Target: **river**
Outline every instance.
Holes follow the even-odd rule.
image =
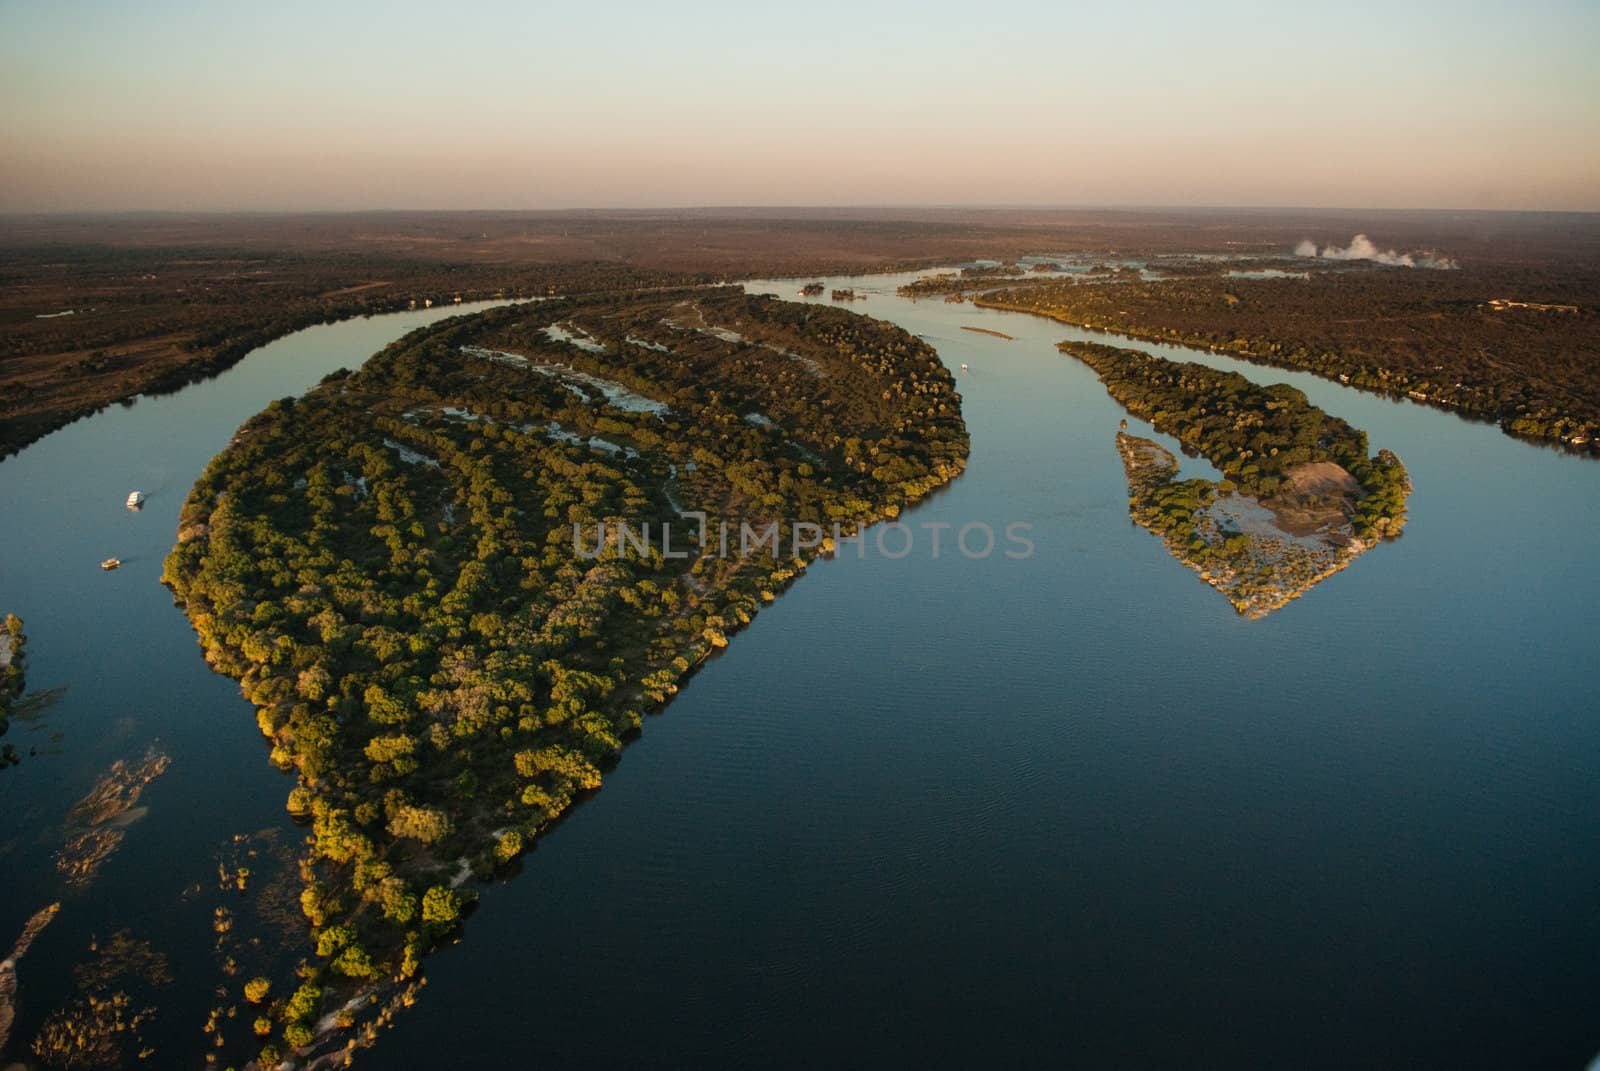
[[[332,370],[353,366],[409,330],[460,312],[498,302],[405,312],[312,327],[263,346],[221,375],[164,396],[141,397],[62,428],[0,464],[0,613],[16,613],[26,621],[29,692],[64,689],[35,729],[15,721],[5,738],[26,757],[0,775],[0,957],[31,914],[58,899],[64,908],[18,966],[21,1011],[12,1042],[25,1041],[36,1032],[41,1016],[73,994],[71,970],[88,956],[89,943],[126,927],[168,955],[175,982],[162,994],[148,1038],[162,1054],[203,1052],[201,1029],[219,981],[211,939],[213,908],[240,904],[218,892],[217,862],[232,861],[232,837],[271,829],[280,844],[295,845],[300,835],[288,821],[283,800],[294,782],[267,764],[264,743],[236,683],[209,671],[186,619],[158,578],[175,536],[180,507],[196,477],[245,420],[276,398],[303,393]],[[52,862],[65,841],[64,816],[116,759],[139,759],[151,745],[171,755],[171,767],[138,800],[149,812],[126,828],[126,836],[86,890],[64,887]],[[124,501],[134,488],[148,495],[141,511],[127,510]],[[115,555],[124,564],[104,573],[98,563]],[[30,746],[55,752],[26,758]],[[265,878],[267,861],[250,863]]]
[[[1106,338],[1033,317],[894,296],[902,276],[825,279],[869,296],[851,307],[923,335],[956,373],[973,445],[967,473],[905,517],[906,524],[1031,524],[1031,557],[844,554],[814,567],[652,720],[598,793],[542,841],[514,879],[487,890],[460,943],[428,960],[429,988],[369,1058],[375,1067],[818,1065],[1582,1066],[1600,1046],[1600,862],[1592,832],[1600,804],[1600,687],[1589,620],[1600,593],[1591,536],[1600,526],[1600,464],[1509,439],[1495,428],[1317,379],[1165,346],[1141,347],[1293,385],[1403,458],[1416,485],[1406,532],[1263,621],[1246,621],[1129,518],[1114,434],[1123,413],[1087,368],[1053,350],[1062,337]],[[11,932],[58,892],[47,861],[64,811],[108,761],[159,736],[175,760],[94,888],[68,904],[22,964],[24,1000],[57,999],[89,935],[131,925],[171,950],[180,983],[209,962],[186,883],[215,881],[213,854],[233,833],[285,825],[286,777],[270,770],[248,703],[205,667],[186,621],[156,580],[188,484],[245,417],[434,316],[436,311],[310,329],[265,348],[219,379],[79,422],[0,465],[6,540],[0,602],[29,622],[31,686],[69,688],[49,717],[63,752],[0,774],[7,887],[0,923]],[[185,996],[174,996],[157,1025],[194,1039]],[[120,504],[134,486],[152,493],[142,515]],[[793,299],[796,282],[750,284]],[[128,563],[108,576],[95,563],[113,553]]]

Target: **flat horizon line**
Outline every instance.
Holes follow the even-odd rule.
[[[714,213],[975,212],[1045,212],[1186,213],[1343,214],[1347,213],[1461,215],[1495,216],[1500,215],[1600,216],[1600,209],[1559,208],[1379,207],[1340,205],[1162,204],[980,202],[886,202],[842,204],[710,204],[643,206],[500,207],[248,208],[180,208],[0,209],[0,219],[155,217],[163,218],[430,215],[568,216],[601,215],[686,215]]]

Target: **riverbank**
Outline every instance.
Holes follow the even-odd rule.
[[[275,403],[245,426],[191,491],[163,577],[184,607],[212,666],[240,681],[280,767],[300,773],[288,807],[313,826],[302,900],[317,949],[316,967],[267,1008],[271,1058],[317,1046],[324,1009],[412,982],[425,952],[452,934],[475,896],[462,875],[486,878],[510,865],[601,781],[646,714],[667,704],[687,676],[801,574],[822,548],[801,541],[798,518],[832,519],[849,531],[896,515],[963,471],[968,441],[953,380],[931,348],[897,328],[837,309],[816,310],[726,289],[562,299],[509,307],[422,331],[303,397]],[[716,528],[775,525],[770,551],[723,555],[714,540],[685,551],[658,526],[682,510],[664,491],[672,487]],[[660,534],[631,553],[617,534],[621,523]],[[268,554],[288,571],[261,573],[254,564]]]
[[[1130,512],[1137,523],[1162,537],[1172,554],[1222,593],[1241,614],[1257,619],[1299,597],[1380,541],[1402,532],[1411,485],[1407,471],[1393,452],[1383,448],[1370,457],[1367,434],[1310,404],[1303,392],[1284,384],[1260,386],[1238,374],[1191,362],[1177,362],[1143,351],[1072,340],[1059,343],[1057,349],[1093,368],[1109,394],[1132,414],[1205,457],[1221,474],[1220,480],[1178,479],[1178,463],[1170,451],[1153,441],[1119,432],[1116,441],[1128,484]]]
[[[1586,1008],[1600,989],[1584,898],[1600,879],[1567,848],[1591,819],[1594,748],[1583,618],[1600,594],[1576,533],[1596,527],[1600,469],[1443,415],[1311,379],[1282,376],[1404,457],[1420,486],[1408,532],[1293,607],[1247,624],[1129,526],[1124,474],[1110,442],[1122,408],[1053,346],[1068,331],[1042,318],[988,314],[1016,343],[959,332],[970,309],[894,299],[876,277],[827,280],[875,294],[853,308],[933,340],[951,369],[968,360],[986,374],[962,378],[963,413],[976,445],[964,475],[903,520],[952,524],[941,559],[840,555],[814,567],[686,687],[594,798],[487,885],[461,943],[424,963],[429,985],[357,1065],[408,1071],[501,1066],[511,1022],[521,1058],[544,1065],[745,1066],[782,1054],[823,1063],[845,1050],[873,1062],[1003,1059],[1021,1065],[1079,1052],[1146,1067],[1211,1052],[1240,1063],[1295,1063],[1310,1043],[1337,1065],[1443,1061],[1578,1066],[1594,1051]],[[134,756],[158,733],[174,757],[116,861],[68,904],[26,962],[15,1038],[25,1047],[45,1014],[72,997],[70,971],[92,939],[128,926],[172,955],[174,981],[146,1029],[153,1063],[243,1065],[256,1005],[218,1019],[229,1047],[202,1033],[216,990],[262,973],[288,978],[306,949],[294,858],[281,898],[264,857],[252,857],[249,892],[217,891],[217,858],[236,834],[270,827],[296,853],[305,836],[281,806],[286,789],[235,681],[208,672],[188,622],[156,580],[184,488],[249,416],[427,322],[421,312],[310,329],[181,394],[113,409],[3,463],[0,478],[15,503],[4,592],[38,644],[38,684],[63,685],[64,757],[0,774],[0,802],[32,828],[50,829],[115,756]],[[53,835],[1,842],[7,941],[58,891]],[[1027,562],[966,562],[948,540],[973,518],[1030,520],[1039,549]],[[1510,939],[1520,980],[1562,979],[1567,1001],[1503,1005],[1503,977],[1460,989],[1462,959],[1497,963]],[[1325,1024],[1368,1019],[1376,1007],[1439,1026],[1433,1035],[1352,1033]],[[1003,1035],[929,1012],[955,1000],[1016,1010]],[[217,969],[212,910],[230,907],[238,976]],[[1154,1008],[1131,991],[1108,1014],[1103,995],[1123,992],[1134,973],[1181,997]],[[1496,873],[1523,874],[1528,898],[1461,896]],[[122,508],[129,487],[164,488],[138,516]],[[1293,718],[1284,714],[1284,665],[1301,675]],[[1177,915],[1152,872],[1186,889]],[[1333,934],[1309,971],[1305,934]],[[93,568],[111,550],[128,562],[111,578]],[[1409,964],[1403,977],[1372,969],[1393,955]],[[1288,1039],[1277,1030],[1286,1014],[1310,1025]],[[1186,1015],[1184,1007],[1226,1007],[1228,1017]],[[887,1014],[873,993],[905,994]],[[1101,925],[1108,902],[1127,925]],[[1246,889],[1238,872],[1271,876]]]
[[[25,654],[26,636],[22,619],[8,613],[0,623],[0,738],[7,734],[10,726],[10,716],[13,706],[26,690]],[[0,742],[0,769],[14,765],[21,760],[13,744]]]
[[[1484,312],[1486,298],[1502,284],[1500,274],[1396,271],[1377,268],[1347,278],[1347,272],[1317,272],[1312,279],[1173,279],[1147,285],[1094,286],[1047,280],[972,295],[976,306],[1039,316],[1088,330],[1145,342],[1190,347],[1265,366],[1304,372],[1367,392],[1413,402],[1499,425],[1503,433],[1567,449],[1582,456],[1600,457],[1600,408],[1593,400],[1593,362],[1585,355],[1600,354],[1600,333],[1582,316],[1545,317]],[[1392,344],[1397,331],[1418,341],[1398,350]],[[1585,293],[1577,275],[1559,291]]]
[[[328,295],[309,295],[286,310],[278,301],[239,308],[194,306],[221,320],[197,322],[190,330],[143,336],[137,324],[103,326],[86,337],[98,344],[92,350],[84,339],[71,340],[78,348],[56,352],[29,353],[8,363],[0,377],[0,461],[56,430],[142,396],[163,396],[221,374],[263,346],[312,326],[418,309],[455,306],[543,293],[544,286],[509,286],[495,282],[438,289],[437,277],[425,277],[418,286],[382,285],[395,293],[378,293],[360,289]],[[116,319],[109,310],[99,320]]]
[[[299,892],[297,867],[284,846],[298,846],[305,836],[283,809],[284,776],[273,768],[235,682],[214,675],[196,652],[193,631],[158,581],[161,561],[171,547],[183,490],[247,418],[274,399],[302,392],[339,367],[351,367],[413,328],[483,308],[450,305],[316,326],[264,346],[229,371],[170,396],[142,398],[71,426],[0,463],[6,501],[17,507],[7,526],[9,569],[0,584],[7,606],[27,618],[29,691],[13,709],[9,736],[23,761],[0,773],[0,805],[24,833],[0,838],[0,870],[6,874],[8,895],[0,898],[0,932],[15,935],[39,905],[61,900],[65,908],[31,955],[7,1058],[17,1058],[83,996],[72,969],[92,957],[94,943],[128,928],[170,956],[175,985],[159,993],[160,1015],[141,1024],[142,1043],[127,1043],[126,1062],[143,1046],[157,1050],[156,1062],[181,1064],[215,1050],[224,1063],[244,1064],[199,1031],[215,1009],[215,989],[237,977],[290,968],[303,951],[304,927],[298,904],[279,893]],[[171,765],[137,804],[91,827],[66,817],[121,764],[136,768],[152,745],[171,756]],[[88,849],[121,835],[121,846],[83,883],[80,866],[59,867],[67,848]],[[217,886],[218,859],[249,853],[250,892]],[[143,511],[123,508],[130,486],[150,492]],[[125,562],[115,574],[102,574],[94,565],[113,551]],[[227,935],[214,933],[218,906],[229,911]]]
[[[1374,545],[1337,532],[1318,537],[1299,537],[1279,526],[1271,508],[1258,500],[1238,493],[1218,493],[1214,488],[1196,493],[1180,524],[1174,524],[1173,497],[1164,493],[1174,486],[1179,465],[1172,453],[1158,443],[1119,431],[1115,441],[1128,481],[1130,514],[1135,522],[1163,539],[1170,553],[1226,598],[1243,617],[1257,620],[1289,604],[1329,577],[1342,570]],[[1262,524],[1261,512],[1272,520]]]

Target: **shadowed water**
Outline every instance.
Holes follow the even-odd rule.
[[[850,307],[922,334],[956,373],[973,442],[967,474],[904,519],[910,524],[1029,521],[1037,551],[1028,560],[845,556],[816,566],[648,726],[601,791],[542,844],[513,882],[488,892],[462,943],[433,961],[426,999],[381,1045],[384,1067],[535,1065],[1242,1066],[1581,1066],[1600,1041],[1600,895],[1592,828],[1600,798],[1597,672],[1584,623],[1600,592],[1589,534],[1600,520],[1600,465],[1517,442],[1492,427],[1305,377],[1163,346],[1151,350],[1293,385],[1401,455],[1416,482],[1407,532],[1264,621],[1246,621],[1130,519],[1114,434],[1123,413],[1087,368],[1053,350],[1063,337],[1106,338],[1036,318],[892,296],[900,277],[825,279],[873,296]],[[1017,336],[1010,342],[960,330],[969,323]],[[797,282],[752,285],[792,298]],[[1210,475],[1206,463],[1182,458],[1186,475]]]
[[[180,507],[195,478],[243,422],[277,397],[300,394],[339,367],[353,367],[405,331],[484,304],[401,313],[314,327],[263,346],[230,371],[167,396],[142,398],[64,427],[0,464],[0,612],[18,613],[26,623],[29,691],[65,688],[34,731],[15,722],[5,739],[25,755],[22,764],[0,772],[0,944],[7,948],[32,914],[59,898],[64,906],[18,967],[21,1013],[12,1034],[18,1056],[42,1018],[72,995],[71,968],[87,956],[91,941],[127,927],[171,957],[176,983],[158,995],[159,1016],[145,1033],[165,1059],[204,1051],[200,1030],[221,976],[213,953],[212,910],[219,905],[242,909],[237,897],[219,894],[217,868],[234,835],[271,829],[279,842],[295,848],[301,834],[288,824],[283,802],[294,782],[268,765],[266,747],[235,681],[209,671],[187,621],[159,580],[163,560],[174,541]],[[171,755],[172,764],[139,798],[148,815],[127,827],[125,837],[86,889],[66,889],[55,867],[67,813],[116,759],[138,760],[152,746]],[[129,491],[139,489],[148,497],[139,512],[124,507]],[[273,871],[264,858],[254,862],[260,888]],[[124,563],[116,572],[102,572],[99,562],[114,555]],[[34,744],[56,753],[27,757]]]
[[[872,296],[850,307],[926,337],[956,373],[973,442],[967,474],[904,518],[907,524],[1031,523],[1032,557],[877,556],[820,562],[651,721],[597,795],[546,838],[505,886],[488,889],[460,944],[430,960],[424,996],[368,1058],[374,1067],[818,1065],[1580,1066],[1600,1044],[1600,874],[1591,831],[1600,806],[1600,744],[1590,618],[1600,590],[1590,536],[1600,522],[1600,464],[1512,441],[1493,428],[1315,379],[1206,356],[1259,382],[1290,382],[1403,458],[1416,485],[1407,532],[1264,621],[1246,621],[1128,517],[1126,481],[1112,441],[1122,412],[1087,368],[1053,350],[1062,337],[1100,337],[1031,317],[893,296],[900,277],[826,279]],[[70,688],[54,720],[69,733],[65,756],[0,774],[0,803],[17,819],[0,866],[10,876],[0,919],[13,932],[50,897],[47,830],[105,762],[159,734],[176,759],[86,902],[69,905],[29,952],[22,981],[52,992],[91,931],[140,922],[205,961],[205,929],[152,911],[207,874],[206,851],[233,832],[281,823],[287,780],[270,770],[248,703],[204,666],[187,623],[155,581],[188,483],[244,417],[400,334],[399,318],[314,329],[275,345],[213,383],[75,425],[0,466],[0,504],[10,531],[0,601],[29,620],[32,684]],[[142,516],[120,506],[134,486],[152,493]],[[112,553],[129,563],[107,576],[95,564]],[[963,324],[1005,331],[1013,342],[961,330]],[[1183,458],[1185,475],[1211,475],[1204,462]],[[792,297],[798,282],[754,286]]]

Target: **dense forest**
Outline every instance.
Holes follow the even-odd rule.
[[[1134,263],[1147,263],[1164,276],[1204,276],[1197,291],[1165,290],[1107,310],[1072,307],[1065,319],[1167,339],[1183,337],[1282,365],[1300,347],[1308,355],[1298,367],[1357,378],[1362,364],[1391,374],[1371,377],[1370,388],[1408,393],[1512,424],[1523,434],[1572,438],[1550,424],[1565,417],[1588,420],[1558,395],[1588,381],[1493,348],[1478,362],[1475,337],[1441,341],[1417,361],[1388,355],[1385,330],[1364,336],[1347,325],[1320,334],[1355,305],[1335,299],[1308,324],[1251,321],[1273,291],[1254,280],[1223,279],[1216,251],[1225,248],[1235,267],[1251,267],[1311,237],[1375,226],[1371,214],[1096,210],[809,210],[656,212],[384,213],[285,215],[16,216],[0,219],[0,458],[67,422],[142,392],[166,390],[227,367],[252,346],[317,322],[406,308],[412,302],[583,292],[620,285],[712,283],[743,277],[802,277],[911,269],[997,258],[992,276],[922,284],[922,293],[961,294],[983,284],[1005,285],[1005,266],[1049,250],[1050,262],[1030,264],[1030,281],[1071,262],[1095,279],[1139,280]],[[1444,248],[1471,271],[1373,274],[1379,284],[1442,289],[1430,302],[1471,308],[1495,298],[1577,303],[1593,317],[1595,225],[1589,217],[1514,213],[1384,213],[1378,234],[1387,242]],[[1405,320],[1398,347],[1427,346],[1425,320]],[[1208,303],[1220,290],[1241,300],[1226,320]],[[1476,409],[1467,391],[1480,386],[1495,394]],[[1403,312],[1409,299],[1397,290],[1385,318]],[[1370,274],[1346,263],[1335,273],[1341,278]]]
[[[1115,440],[1128,482],[1130,518],[1163,539],[1172,555],[1194,570],[1245,615],[1258,618],[1285,605],[1404,527],[1410,480],[1400,460],[1387,449],[1369,457],[1367,434],[1309,404],[1303,393],[1286,385],[1258,386],[1242,376],[1193,363],[1174,362],[1139,351],[1094,343],[1062,342],[1058,348],[1094,368],[1110,394],[1133,414],[1179,440],[1185,450],[1205,456],[1223,475],[1223,480],[1182,479],[1175,455],[1152,440],[1119,431]]]
[[[1397,536],[1405,524],[1405,502],[1411,488],[1407,473],[1398,458],[1386,448],[1369,457],[1367,434],[1311,405],[1301,391],[1283,384],[1259,386],[1243,376],[1191,362],[1174,362],[1141,351],[1069,340],[1057,348],[1093,367],[1111,395],[1132,413],[1206,457],[1239,491],[1267,502],[1296,491],[1296,475],[1307,465],[1330,461],[1352,476],[1359,489],[1348,518],[1355,537],[1364,541]]]
[[[1056,281],[989,292],[974,299],[983,306],[1043,314],[1073,324],[1143,339],[1215,349],[1259,363],[1308,371],[1361,388],[1412,399],[1499,423],[1508,433],[1600,450],[1600,309],[1593,270],[1582,266],[1444,271],[1358,265],[1310,272],[1308,278],[1236,278],[1217,273],[1202,277],[1088,286]],[[1577,311],[1495,306],[1497,298],[1575,306]]]
[[[55,428],[131,395],[167,393],[231,367],[253,349],[305,327],[354,317],[492,298],[538,296],[558,292],[708,282],[714,277],[673,272],[645,272],[609,264],[518,266],[431,262],[380,257],[183,249],[152,251],[88,247],[36,251],[46,262],[0,259],[0,392],[0,458]]]
[[[795,538],[802,520],[846,532],[898,512],[963,471],[968,441],[952,378],[929,346],[894,327],[835,308],[784,303],[725,288],[530,302],[446,321],[397,341],[355,373],[336,373],[304,398],[281,400],[250,421],[193,487],[164,573],[214,667],[239,679],[278,764],[299,774],[287,806],[310,825],[301,901],[317,955],[292,979],[255,978],[228,1001],[251,1012],[266,1058],[345,1045],[352,993],[387,993],[390,1004],[408,999],[421,954],[452,931],[473,896],[465,882],[510,864],[576,800],[593,789],[645,715],[670,699],[684,677],[800,574],[817,552]],[[777,547],[724,556],[714,535],[694,543],[699,511],[706,528],[778,525]],[[617,525],[651,528],[642,548],[618,537]]]
[[[901,296],[913,298],[958,294],[968,291],[995,287],[1006,281],[1013,281],[1027,276],[1027,271],[1014,264],[968,266],[958,271],[921,276],[897,288],[897,293]]]
[[[934,218],[871,218],[815,210],[804,218],[762,213],[376,213],[261,216],[0,217],[0,459],[56,428],[138,394],[168,391],[224,370],[257,345],[313,324],[457,300],[592,292],[631,286],[708,284],[743,277],[803,277],[912,269],[1002,253],[1014,256],[1042,239],[1070,246],[1125,233],[1116,214],[1065,217],[1042,229],[1038,220],[1001,216],[979,219],[933,211]]]

